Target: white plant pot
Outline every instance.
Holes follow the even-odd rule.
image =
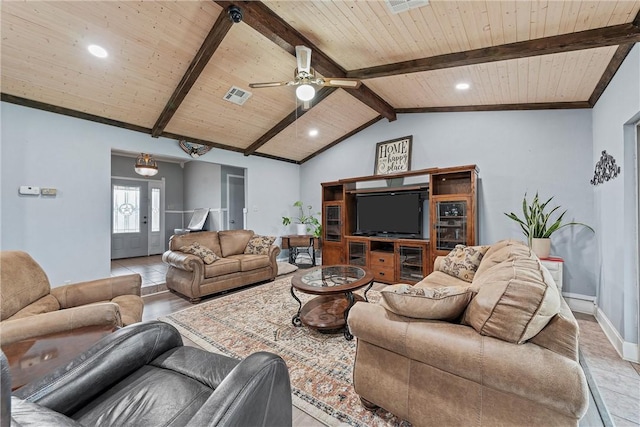
[[[550,238],[532,238],[531,244],[531,248],[534,253],[540,258],[548,258],[550,254],[550,250],[551,242]]]
[[[307,225],[305,224],[296,224],[297,231],[297,235],[306,235],[307,233],[306,228],[307,230]]]

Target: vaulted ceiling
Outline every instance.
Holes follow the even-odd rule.
[[[300,164],[379,120],[394,121],[398,113],[592,107],[634,44],[640,41],[640,0],[565,1],[432,0],[426,5],[395,14],[384,1],[53,1],[1,2],[1,79],[2,100],[147,133]],[[251,82],[286,81],[294,77],[296,44],[312,48],[312,66],[321,76],[359,78],[363,84],[357,89],[322,87],[306,111],[296,99],[294,87],[249,88]],[[232,86],[252,94],[242,106],[223,99]],[[110,55],[102,60],[88,54],[87,46],[95,43],[105,48]],[[240,7],[243,19],[237,24],[229,18],[229,7]],[[471,85],[464,91],[454,89],[460,81]],[[317,136],[309,136],[310,129],[317,129]]]

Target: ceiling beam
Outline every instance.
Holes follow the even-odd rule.
[[[355,70],[347,71],[346,77],[364,79],[390,76],[472,65],[507,60],[581,50],[623,44],[640,42],[640,27],[637,16],[634,22],[572,33],[495,46],[400,62]]]
[[[152,129],[152,137],[159,137],[193,86],[226,35],[234,23],[228,15],[228,11],[225,8],[219,15],[216,21],[192,61],[184,75],[165,106]]]
[[[45,103],[4,93],[2,93],[0,97],[1,101],[14,104],[50,112],[103,124],[143,133],[147,134],[151,133],[151,129],[136,125],[99,116],[63,107]]]
[[[327,77],[346,77],[346,71],[295,29],[260,1],[229,1],[215,0],[217,4],[225,8],[236,6],[240,7],[243,13],[243,22],[247,24],[286,51],[295,56],[295,45],[304,45],[312,49],[312,66],[320,74]],[[394,121],[396,117],[395,109],[369,88],[363,84],[358,89],[345,89],[348,93],[386,118],[390,121]]]
[[[397,109],[398,114],[409,113],[423,113],[446,112],[460,112],[483,111],[500,111],[523,110],[542,110],[565,109],[578,109],[591,108],[591,105],[586,101],[578,101],[574,102],[558,102],[536,103],[508,104],[475,105],[453,106],[433,107],[411,108],[401,108]]]
[[[617,49],[595,88],[588,101],[589,105],[592,107],[595,105],[602,94],[627,56],[636,44],[629,44],[619,45]]]
[[[247,156],[253,154],[262,146],[306,113],[309,109],[304,109],[302,105],[301,105],[264,134],[248,147],[244,151],[244,155]],[[332,87],[323,87],[320,91],[319,90],[313,99],[314,105],[320,102],[338,88]]]

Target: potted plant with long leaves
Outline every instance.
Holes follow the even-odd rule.
[[[542,203],[537,192],[530,204],[527,200],[527,194],[525,193],[522,205],[523,217],[521,218],[514,213],[503,213],[508,217],[519,224],[524,234],[528,240],[529,246],[536,255],[540,258],[547,258],[550,253],[550,236],[555,232],[564,227],[574,225],[581,225],[593,231],[593,228],[583,223],[575,222],[562,223],[565,214],[568,210],[564,210],[554,221],[551,217],[561,206],[557,206],[547,211],[547,207],[553,198],[551,197]]]
[[[287,226],[294,222],[297,226],[297,235],[313,234],[316,237],[320,237],[321,233],[321,225],[318,219],[313,215],[320,215],[320,213],[312,213],[313,209],[311,205],[307,205],[307,212],[305,212],[303,202],[301,201],[297,201],[292,205],[298,209],[298,215],[293,217],[282,217],[282,225]]]

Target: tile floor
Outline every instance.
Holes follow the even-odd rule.
[[[112,260],[111,263],[111,276],[117,276],[135,273],[139,273],[142,278],[142,295],[146,295],[164,291],[166,291],[165,278],[168,266],[163,263],[161,254],[151,256]]]
[[[631,426],[640,427],[640,365],[621,359],[593,316],[580,313],[575,313],[581,329],[581,351],[587,362],[590,372],[598,387],[599,392],[613,421],[616,426]],[[166,290],[165,282],[166,266],[162,261],[160,255],[152,256],[111,261],[111,276],[135,273],[141,274],[143,282],[142,294],[147,295],[152,294]],[[164,315],[191,305],[185,301],[180,301],[179,297],[169,294],[159,294],[155,296],[148,296],[163,301],[163,306],[160,310]],[[146,320],[159,317],[161,313],[146,313]],[[179,306],[164,306],[168,300],[176,299]],[[149,308],[154,306],[151,300],[147,300]]]

